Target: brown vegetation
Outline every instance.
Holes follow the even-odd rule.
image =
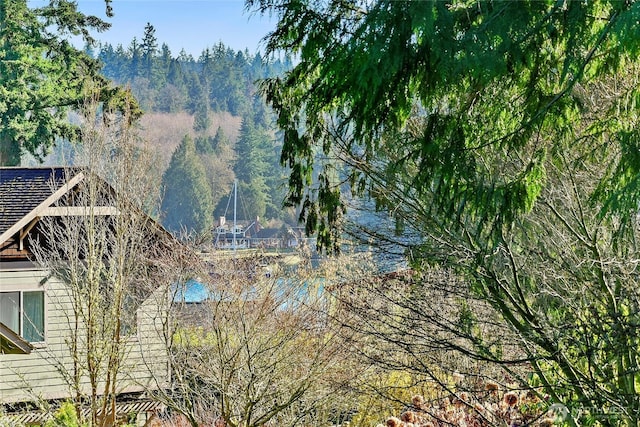
[[[168,166],[172,153],[180,143],[185,135],[195,137],[195,131],[193,130],[194,118],[195,117],[183,111],[178,113],[147,113],[140,119],[139,124],[141,136],[153,146],[160,158],[164,170]],[[213,137],[220,126],[224,133],[233,144],[237,140],[241,124],[241,117],[234,116],[227,112],[221,112],[217,113],[210,113],[210,126],[208,132]]]
[[[389,427],[438,427],[442,426],[481,427],[496,425],[523,426],[543,426],[548,427],[561,420],[563,414],[549,408],[549,404],[532,391],[510,390],[503,392],[486,383],[485,389],[475,393],[460,392],[451,394],[449,397],[435,401],[427,401],[420,395],[414,396],[404,412],[398,417],[392,416],[387,419],[385,425]],[[377,427],[384,427],[381,423]]]

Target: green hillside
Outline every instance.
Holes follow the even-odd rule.
[[[285,172],[279,165],[281,138],[275,130],[274,117],[257,90],[258,79],[280,75],[292,66],[290,59],[269,60],[258,54],[232,50],[220,42],[204,49],[197,59],[183,51],[175,55],[155,38],[153,25],[147,24],[141,40],[134,38],[128,46],[104,44],[88,52],[102,63],[102,73],[120,86],[129,87],[145,112],[138,125],[143,136],[160,158],[159,173],[163,174],[163,223],[175,232],[185,227],[189,231],[204,232],[213,225],[213,218],[224,214],[234,179],[238,180],[241,197],[238,218],[282,221],[291,219],[291,214],[281,208],[286,185]]]

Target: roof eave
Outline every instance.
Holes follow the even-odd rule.
[[[0,353],[11,354],[30,354],[34,347],[28,342],[23,339],[0,321]]]
[[[4,244],[9,239],[17,233],[21,231],[22,228],[28,225],[31,221],[39,216],[54,203],[57,201],[70,190],[81,182],[84,178],[84,172],[80,172],[74,176],[40,204],[3,233],[0,236],[0,245]]]

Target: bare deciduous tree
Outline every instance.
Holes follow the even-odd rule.
[[[342,413],[353,407],[353,396],[345,386],[358,370],[349,363],[348,350],[338,335],[336,325],[326,313],[331,303],[330,295],[324,291],[324,279],[298,271],[283,275],[272,273],[267,278],[258,258],[232,259],[216,256],[209,268],[210,280],[204,280],[207,299],[197,304],[177,304],[177,326],[173,333],[172,361],[174,386],[173,391],[160,397],[168,406],[185,415],[192,425],[220,425],[232,427],[318,425],[339,419]]]
[[[169,250],[171,238],[145,212],[156,212],[158,189],[157,183],[150,179],[151,158],[135,139],[125,117],[98,116],[96,104],[89,99],[84,106],[86,114],[82,119],[82,145],[75,154],[76,166],[68,168],[68,181],[77,182],[58,203],[59,215],[42,218],[38,228],[38,243],[34,244],[36,261],[64,284],[70,294],[52,294],[50,302],[66,315],[69,333],[65,340],[68,352],[56,353],[58,370],[67,380],[78,409],[88,405],[91,425],[111,425],[116,413],[116,398],[123,390],[158,373],[167,377],[166,369],[156,363],[155,372],[142,373],[148,366],[135,365],[146,351],[148,359],[157,351],[161,334],[157,334],[158,340],[150,339],[148,348],[137,347],[134,343],[143,344],[142,335],[153,332],[154,327],[146,322],[160,322],[166,307],[162,307],[162,292],[168,288],[169,275],[160,276],[158,265],[163,251]],[[156,319],[139,319],[141,306],[145,300],[154,305]]]

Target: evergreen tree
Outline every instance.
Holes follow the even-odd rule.
[[[178,87],[185,87],[186,85],[185,78],[182,65],[178,59],[171,59],[168,67],[167,76],[167,81],[172,84]]]
[[[193,69],[193,67],[195,63],[194,59],[192,55],[187,53],[184,49],[181,49],[181,50],[177,58],[178,62],[188,69]]]
[[[99,62],[82,51],[73,47],[63,35],[79,36],[91,46],[94,42],[89,30],[104,31],[110,25],[96,17],[84,15],[78,11],[76,2],[68,0],[59,0],[39,8],[29,8],[27,0],[0,1],[0,165],[18,165],[24,153],[29,153],[40,159],[47,154],[58,138],[78,139],[79,129],[68,122],[68,111],[82,104],[84,99],[91,96],[105,102],[106,107],[127,110],[132,118],[139,114],[134,99],[122,90],[113,87],[100,73]],[[86,93],[89,87],[93,94]]]
[[[265,214],[267,218],[274,218],[282,220],[288,219],[289,214],[285,212],[284,204],[287,193],[287,170],[280,165],[280,155],[282,148],[282,132],[275,132],[274,136],[269,130],[270,140],[269,146],[265,153],[265,161],[267,164],[267,172],[265,175],[265,183],[269,193]],[[291,223],[295,223],[296,219]]]
[[[117,62],[114,67],[115,67],[114,75],[112,77],[117,81],[122,82],[126,80],[128,75],[129,63],[130,59],[127,52],[122,44],[117,44],[115,51],[115,59]]]
[[[128,49],[127,53],[130,59],[129,62],[129,66],[127,71],[126,78],[128,81],[132,81],[141,75],[142,65],[142,50],[141,46],[136,37],[134,37],[131,42]]]
[[[247,50],[235,52],[220,42],[213,47],[204,49],[196,61],[182,49],[176,58],[171,58],[171,52],[166,44],[162,44],[159,55],[153,26],[147,23],[142,43],[134,38],[126,52],[120,44],[115,50],[109,45],[102,46],[99,57],[103,64],[103,73],[116,81],[130,84],[135,94],[149,111],[172,112],[184,109],[191,114],[203,113],[205,104],[210,111],[218,112],[227,111],[237,116],[253,115],[256,123],[262,126],[269,126],[266,115],[266,105],[262,99],[256,97],[256,79],[283,73],[283,61],[265,62],[259,53],[252,57]]]
[[[193,140],[186,135],[172,156],[169,167],[163,177],[164,198],[162,205],[164,216],[163,225],[168,229],[175,232],[183,230],[199,233],[207,232],[211,229],[213,222],[213,203],[211,191],[204,166],[197,154]]]
[[[425,275],[412,284],[409,296],[393,286],[371,299],[384,302],[371,338],[404,353],[391,363],[405,358],[422,373],[429,371],[432,349],[460,350],[458,354],[501,364],[511,376],[516,365],[532,370],[518,378],[524,386],[531,380],[532,392],[548,394],[550,402],[564,404],[564,424],[637,426],[640,422],[639,298],[636,265],[639,258],[640,153],[640,59],[639,1],[458,1],[332,0],[321,2],[291,2],[287,0],[250,0],[250,4],[279,15],[279,23],[267,44],[272,52],[283,49],[299,58],[294,70],[263,85],[285,135],[281,161],[291,168],[289,202],[302,206],[308,229],[317,230],[320,242],[336,250],[343,202],[339,182],[330,175],[335,165],[315,155],[319,152],[347,161],[350,191],[374,198],[377,208],[386,210],[412,231],[403,241],[373,226],[368,235],[404,246],[411,265]],[[453,304],[431,299],[435,282],[442,283]],[[321,170],[314,188],[314,168]]]
[[[251,220],[257,217],[264,217],[271,200],[265,177],[269,172],[269,162],[267,161],[269,154],[273,152],[271,137],[266,130],[259,128],[249,119],[244,119],[242,125],[239,138],[236,145],[237,159],[234,169],[242,195],[246,201],[246,213]]]
[[[206,109],[208,102],[208,98],[207,93],[200,80],[198,74],[192,71],[185,74],[186,85],[188,97],[187,102],[186,109],[189,113],[193,114],[204,105]]]
[[[269,77],[269,71],[268,64],[264,62],[262,57],[259,52],[250,60],[250,73],[249,75],[251,80],[253,81],[264,78]]]
[[[211,145],[214,150],[220,150],[223,148],[221,147],[230,146],[230,142],[228,138],[224,132],[222,128],[218,127],[214,138]]]
[[[174,59],[173,58],[169,46],[165,43],[163,43],[160,50],[160,55],[157,62],[158,72],[164,79],[168,79],[170,67]]]
[[[207,49],[200,58],[202,65],[202,85],[208,89],[209,101],[212,111],[227,111],[235,115],[243,115],[247,110],[246,94],[252,84],[248,82],[244,75],[247,64],[241,51],[236,54],[233,50],[227,48],[221,41],[211,50]]]
[[[120,74],[120,70],[118,66],[118,59],[115,51],[112,45],[107,43],[100,46],[100,50],[98,55],[98,59],[102,65],[102,73],[107,77],[114,79]]]
[[[221,128],[218,128],[215,137],[200,137],[196,143],[204,164],[212,192],[213,200],[216,207],[215,212],[215,216],[220,216],[224,215],[229,195],[236,177],[233,169],[236,157],[231,141],[226,136]]]
[[[161,82],[157,81],[159,73],[155,72],[158,47],[157,39],[155,35],[155,28],[149,23],[147,23],[144,29],[144,33],[142,43],[140,48],[141,50],[141,61],[142,75],[149,80],[151,88],[161,87]]]
[[[172,59],[167,46],[163,44],[162,54],[160,58],[160,67],[164,70],[162,76],[158,79],[165,82],[158,90],[154,110],[162,112],[170,112],[168,113],[178,112],[186,108],[187,98],[187,87],[181,65],[177,59]]]
[[[196,132],[204,134],[208,130],[210,126],[209,111],[208,107],[206,103],[202,103],[197,106],[195,113],[194,120],[194,125],[193,127]]]

